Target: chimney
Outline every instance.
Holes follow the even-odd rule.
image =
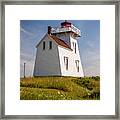
[[[48,34],[51,34],[51,31],[52,27],[50,26],[48,26]]]

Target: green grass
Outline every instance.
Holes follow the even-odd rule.
[[[99,100],[100,98],[100,79],[97,75],[97,77],[79,77],[81,78],[75,77],[43,77],[21,78],[20,83],[20,99],[23,100]]]

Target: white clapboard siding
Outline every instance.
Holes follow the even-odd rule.
[[[49,76],[58,75],[60,76],[61,74],[60,65],[58,51],[58,45],[54,42],[52,41],[52,49],[49,49],[49,41],[51,41],[47,36],[41,41],[41,42],[37,48],[37,52],[36,57],[34,71],[34,76]],[[45,41],[45,45],[46,43],[45,47],[46,47],[44,51],[43,48],[43,41]]]

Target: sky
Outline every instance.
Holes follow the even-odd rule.
[[[98,20],[67,20],[70,22],[81,31],[81,37],[78,37],[77,42],[78,40],[78,44],[81,60],[83,69],[85,77],[86,76],[95,76],[100,75],[100,21]],[[23,77],[24,71],[23,73],[24,63],[26,63],[26,76],[33,76],[34,65],[35,61],[36,53],[36,46],[39,42],[44,36],[47,32],[47,27],[50,26],[54,28],[55,27],[59,27],[60,25],[64,20],[21,20],[20,23],[20,76]]]

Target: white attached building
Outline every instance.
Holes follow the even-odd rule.
[[[62,22],[60,27],[55,29],[49,26],[48,28],[48,32],[42,39],[38,44],[36,47],[37,47],[37,50],[35,63],[33,76],[67,76],[82,77],[84,76],[82,66],[79,52],[78,45],[76,38],[81,36],[80,30],[73,26],[70,22],[66,21],[64,22]]]

